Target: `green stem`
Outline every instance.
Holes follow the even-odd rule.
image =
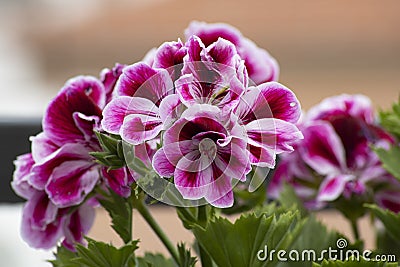
[[[150,213],[143,201],[140,200],[135,203],[135,207],[141,215],[149,225],[159,238],[167,249],[176,263],[179,263],[179,256],[175,248],[175,247],[158,224],[154,218]]]
[[[203,248],[200,244],[198,244],[199,252],[200,255],[199,255],[201,262],[202,266],[205,267],[212,266],[212,262],[211,259],[208,254]],[[207,206],[205,205],[198,207],[198,223],[204,227],[206,226],[207,222],[207,209],[206,211]]]
[[[360,238],[359,230],[358,227],[357,220],[350,220],[351,224],[352,230],[355,240],[359,240]]]

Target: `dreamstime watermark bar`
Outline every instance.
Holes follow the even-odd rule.
[[[392,254],[385,254],[373,255],[373,252],[370,250],[365,250],[361,252],[355,249],[346,249],[348,244],[346,239],[341,238],[336,241],[336,248],[329,247],[319,252],[313,249],[297,250],[294,249],[289,251],[285,250],[274,250],[276,249],[269,250],[267,245],[264,246],[264,249],[259,250],[256,256],[259,261],[275,261],[277,260],[283,262],[291,261],[294,262],[312,262],[321,261],[325,259],[332,260],[338,260],[343,261],[347,260],[356,261],[360,261],[362,258],[367,261],[382,262],[397,262],[396,255]]]

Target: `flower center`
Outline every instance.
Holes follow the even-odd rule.
[[[199,150],[202,155],[206,155],[208,158],[213,160],[215,158],[217,151],[217,147],[213,140],[209,138],[205,138],[201,140],[199,144]]]

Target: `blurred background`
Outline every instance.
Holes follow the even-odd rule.
[[[399,97],[400,77],[400,36],[399,32],[400,18],[400,2],[396,0],[359,0],[347,1],[343,0],[263,1],[254,0],[236,1],[203,0],[199,1],[177,0],[71,0],[67,1],[55,0],[0,0],[0,103],[1,147],[2,155],[1,170],[1,189],[8,190],[13,168],[12,161],[16,155],[29,151],[27,136],[38,133],[41,116],[47,104],[68,78],[81,74],[97,75],[105,67],[111,67],[117,62],[128,64],[133,63],[143,58],[147,51],[167,41],[183,38],[183,32],[191,20],[211,22],[226,22],[236,27],[246,36],[268,51],[278,60],[281,70],[280,81],[296,93],[305,110],[326,97],[342,93],[361,93],[370,97],[376,108],[387,108]],[[15,211],[7,207],[0,217],[0,229],[14,233],[18,240],[19,209],[22,207],[18,204]],[[174,211],[167,209],[156,210],[156,216],[165,221],[167,231],[181,233],[173,236],[178,240],[190,237],[177,227]],[[104,214],[100,212],[92,235],[106,241],[115,240]],[[141,224],[140,219],[137,223],[136,231],[143,241],[142,247],[155,251],[164,251],[155,238],[146,236],[150,230]],[[347,232],[347,225],[335,223],[331,225]],[[14,262],[6,266],[29,266]],[[10,224],[15,231],[1,225],[4,223]],[[322,220],[331,221],[328,215],[322,215]],[[0,233],[1,240],[10,239]],[[27,249],[22,242],[18,249]],[[3,254],[12,261],[12,254]],[[44,257],[35,252],[32,257]],[[0,200],[6,202],[13,197]],[[39,266],[47,266],[42,262]]]

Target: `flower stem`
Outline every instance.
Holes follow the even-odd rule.
[[[199,243],[198,245],[199,251],[199,256],[203,267],[207,267],[212,266],[212,262],[211,259],[208,254],[202,247]],[[198,207],[198,223],[204,227],[206,226],[207,222],[207,209],[206,211],[207,206],[205,205]]]
[[[360,236],[358,227],[357,220],[350,220],[353,234],[356,242],[356,240],[359,240]]]
[[[142,200],[140,200],[135,203],[135,207],[141,215],[149,225],[165,246],[176,263],[179,263],[179,256],[175,248],[175,247],[158,224],[154,218],[151,214]]]

